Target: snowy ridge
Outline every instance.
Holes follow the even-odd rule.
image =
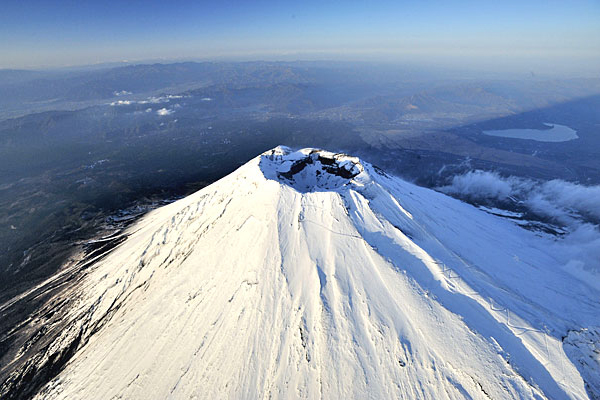
[[[39,399],[136,398],[465,398],[488,399],[518,398],[585,399],[598,388],[598,359],[577,344],[589,335],[568,334],[600,327],[600,293],[564,271],[552,254],[550,240],[530,233],[503,219],[446,196],[387,175],[355,157],[308,149],[295,152],[281,146],[252,160],[227,177],[186,198],[151,212],[133,227],[128,238],[92,268],[79,287],[68,316],[70,324],[48,355],[70,346],[75,353],[64,369],[38,394]],[[567,338],[569,352],[563,348],[563,337]],[[580,362],[590,354],[593,361]]]

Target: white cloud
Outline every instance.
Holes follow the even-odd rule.
[[[600,232],[598,224],[600,220],[600,186],[586,186],[560,180],[540,181],[515,177],[503,177],[496,173],[476,170],[453,178],[451,184],[437,189],[452,195],[477,202],[500,201],[511,199],[517,200],[530,211],[542,217],[549,218],[565,227],[569,233],[562,237],[557,237],[555,242],[556,256],[568,271],[582,280],[600,289]]]
[[[165,108],[162,108],[156,111],[157,115],[162,116],[166,116],[170,115],[174,113],[174,110]]]
[[[112,93],[116,96],[132,95],[132,92],[124,90],[120,90],[122,91],[116,91]]]
[[[156,96],[149,97],[145,100],[137,100],[139,101],[131,100],[118,100],[110,103],[111,106],[115,106],[137,104],[155,104],[168,103],[172,100],[176,99],[180,99],[189,97],[191,96],[175,95],[166,95],[164,96],[154,97]],[[115,96],[119,96],[127,94],[131,94],[131,92],[122,91],[120,92],[114,92]],[[180,105],[176,103],[175,107],[180,107]]]
[[[154,97],[150,97],[146,100],[144,100],[138,101],[138,104],[157,104],[162,102],[160,98]]]
[[[471,171],[463,175],[453,177],[451,185],[440,188],[444,192],[452,194],[462,195],[474,200],[477,200],[490,198],[500,200],[504,200],[511,194],[512,188],[510,184],[504,180],[496,173],[476,170],[477,171]]]
[[[476,201],[481,200],[505,200],[512,196],[518,196],[531,191],[534,182],[530,180],[514,177],[503,178],[498,173],[478,170],[474,170],[462,175],[454,176],[450,185],[439,188],[443,192],[457,195],[461,197]]]
[[[600,273],[600,232],[597,226],[590,224],[581,224],[574,229],[570,234],[565,236],[563,239],[556,242],[557,252],[567,267],[575,268],[579,271]],[[595,284],[600,290],[600,280],[596,276]]]
[[[600,220],[600,186],[587,186],[560,180],[554,180],[542,182],[512,176],[508,177],[503,177],[494,172],[475,170],[462,175],[454,176],[450,185],[438,188],[443,192],[473,201],[500,200],[506,200],[512,198],[522,201],[531,211],[539,215],[553,218],[568,225],[574,218],[581,217],[587,219]]]
[[[600,220],[600,186],[585,186],[560,180],[551,180],[540,185],[538,193],[531,193],[530,200],[532,206],[537,206],[543,209],[548,204],[554,207],[560,208],[571,213],[574,212]]]
[[[111,102],[110,105],[113,106],[130,105],[134,102],[127,100],[117,100],[119,101]]]
[[[179,99],[184,98],[190,96],[176,95],[164,95],[166,96],[161,96],[157,97],[153,96],[146,99],[148,100],[143,100],[136,102],[139,104],[157,104],[169,102],[173,99]]]

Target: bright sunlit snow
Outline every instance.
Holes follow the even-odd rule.
[[[428,398],[432,399],[587,398],[586,383],[598,386],[598,356],[585,340],[600,326],[600,292],[565,271],[552,251],[554,239],[527,231],[506,219],[488,213],[437,192],[391,177],[354,157],[307,149],[297,152],[281,147],[259,156],[225,178],[184,199],[150,213],[130,229],[130,236],[105,258],[97,263],[81,285],[69,317],[74,321],[55,345],[54,351],[81,337],[81,344],[66,368],[37,396],[41,399],[111,398],[315,398],[336,399]]]

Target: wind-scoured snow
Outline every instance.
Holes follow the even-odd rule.
[[[73,321],[53,346],[55,351],[76,341],[74,354],[61,373],[38,394],[39,399],[114,399],[315,398],[336,399],[353,398],[504,399],[515,398],[584,399],[598,391],[598,328],[600,324],[600,292],[564,271],[552,252],[552,238],[526,231],[510,221],[441,194],[387,175],[369,164],[349,156],[308,149],[295,152],[281,146],[254,159],[225,178],[191,196],[151,212],[131,228],[127,239],[92,267],[80,286],[67,318]]]

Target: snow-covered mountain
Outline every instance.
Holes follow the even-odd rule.
[[[296,152],[280,147],[257,157],[227,177],[186,198],[150,213],[131,228],[127,239],[89,269],[71,297],[63,333],[37,362],[44,362],[68,352],[70,359],[58,375],[37,394],[40,399],[104,399],[323,398],[327,399],[446,398],[502,399],[515,398],[585,399],[599,394],[600,291],[569,274],[555,255],[552,239],[523,229],[513,223],[437,192],[407,183],[353,157],[308,149]]]

